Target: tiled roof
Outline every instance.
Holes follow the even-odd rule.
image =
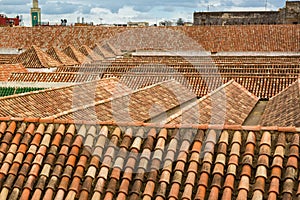
[[[57,48],[56,47],[52,47],[45,52],[47,53],[56,60],[63,64],[65,66],[69,66],[78,65],[79,63],[73,59],[68,56]]]
[[[80,109],[75,109],[55,115],[54,118],[62,119],[79,120],[103,121],[122,122],[132,122],[136,121],[141,122],[150,121],[161,114],[165,117],[168,117],[168,112],[194,99],[196,96],[186,88],[174,80],[171,80],[159,83],[134,91],[130,93],[119,96],[115,96],[109,101],[100,101]]]
[[[247,56],[243,57],[239,56],[229,56],[207,57],[195,57],[185,58],[178,56],[169,57],[159,56],[135,56],[131,58],[126,58],[116,59],[112,61],[104,61],[100,63],[91,63],[80,66],[70,67],[61,67],[56,70],[60,72],[98,73],[106,77],[118,77],[131,88],[139,88],[154,84],[163,81],[168,80],[172,78],[188,87],[191,87],[194,93],[201,97],[209,93],[208,84],[212,84],[216,82],[226,83],[232,79],[239,83],[252,93],[261,98],[270,98],[278,93],[296,81],[300,72],[299,64],[300,60],[300,56],[260,56],[262,57]],[[221,85],[216,85],[211,90],[218,88]]]
[[[16,29],[11,29],[1,28],[0,33],[3,39],[0,45],[0,47],[7,48],[29,48],[34,45],[47,49],[53,46],[60,48],[63,48],[71,44],[76,47],[83,45],[91,46],[100,41],[108,38],[126,29],[119,27],[109,28],[92,26],[88,27],[71,27],[51,26],[47,27],[43,26],[44,27],[19,27]],[[31,33],[34,31],[34,34]],[[26,40],[23,39],[26,37]]]
[[[182,109],[177,113],[176,113],[167,120],[168,123],[175,124],[215,124],[242,125],[245,120],[248,116],[258,101],[257,97],[249,92],[239,84],[232,80],[226,84],[217,89],[217,90]]]
[[[100,73],[104,71],[101,67],[99,67],[99,71],[96,67],[89,68],[91,67],[82,67],[87,65],[85,63],[84,65],[76,66],[69,67],[69,66],[58,67],[56,71],[57,72],[62,73],[69,72],[76,73],[80,72],[91,73]]]
[[[1,65],[0,66],[0,79],[1,83],[3,81],[7,81],[10,76],[13,72],[27,72],[27,69],[21,64],[3,64]]]
[[[95,61],[99,60],[103,60],[104,58],[91,49],[87,46],[86,45],[82,45],[79,49],[79,51],[85,55],[86,56],[90,58],[90,59]]]
[[[300,126],[300,89],[299,85],[300,83],[299,78],[297,81],[292,84],[292,85],[281,92],[277,95],[270,99],[263,114],[262,121],[261,119],[261,124],[267,126]]]
[[[200,199],[221,199],[225,200],[238,199],[275,199],[279,196],[283,199],[296,199],[300,194],[298,177],[299,153],[299,133],[286,131],[281,132],[269,130],[261,131],[241,130],[231,129],[227,130],[211,129],[172,129],[149,127],[123,127],[76,124],[57,124],[33,123],[18,121],[0,122],[1,149],[0,154],[0,193],[2,199],[78,199],[82,200],[93,199],[181,199],[185,200]]]
[[[98,101],[110,99],[114,95],[122,94],[128,90],[120,84],[117,78],[112,78],[110,79],[103,79],[101,80],[78,84],[71,86],[52,89],[49,89],[11,96],[0,98],[0,116],[27,117],[36,117],[38,118],[51,116],[61,112],[66,111],[91,104]]]
[[[240,25],[242,26],[223,26],[191,27],[185,30],[184,31],[193,39],[198,42],[205,49],[212,52],[231,51],[241,52],[244,51],[283,51],[287,52],[292,51],[298,52],[300,48],[299,37],[299,32],[300,27],[296,25],[268,25],[246,26]]]
[[[183,84],[187,87],[191,88],[194,93],[199,97],[203,97],[211,91],[217,88],[221,85],[233,79],[244,87],[252,93],[261,98],[270,98],[289,86],[298,78],[298,74],[269,75],[271,74],[234,74],[236,73],[228,74],[222,74],[218,72],[216,73],[212,72],[211,74],[195,73],[154,73],[148,73],[144,72],[139,68],[133,72],[123,73],[116,73],[104,72],[103,75],[104,78],[111,77],[119,77],[122,82],[127,85],[131,88],[137,88],[142,87],[166,80],[173,79]],[[80,69],[81,72],[86,71],[92,71],[87,69]],[[99,71],[102,69],[96,69]]]
[[[114,54],[118,56],[123,55],[123,54],[120,49],[115,48],[110,42],[106,42],[105,46],[106,48],[111,50],[113,53]]]
[[[28,49],[24,52],[19,55],[14,59],[13,58],[12,63],[21,63],[24,67],[29,68],[50,68],[62,66],[62,64],[61,63],[57,61],[49,55],[41,50],[40,48],[36,46],[32,46],[32,47]]]
[[[247,26],[241,25],[236,26],[208,26],[204,27],[200,26],[188,27],[171,27],[167,29],[178,31],[179,34],[185,33],[193,43],[198,43],[206,50],[211,52],[232,51],[259,51],[257,52],[266,51],[298,52],[300,48],[299,36],[300,28],[298,25],[251,25]],[[92,46],[96,43],[104,41],[117,34],[129,30],[140,30],[136,28],[129,28],[115,27],[111,28],[93,26],[89,27],[33,27],[35,28],[24,27],[16,29],[5,28],[1,28],[0,33],[3,39],[0,45],[0,47],[9,48],[28,48],[33,45],[36,45],[43,48],[50,48],[51,46],[64,47],[70,44],[79,47],[82,45]],[[145,29],[147,30],[165,31],[166,27],[150,27]],[[168,35],[170,41],[180,44],[177,40],[173,40],[172,35]],[[167,49],[169,44],[164,44],[164,48]],[[117,48],[117,47],[110,39],[109,41]],[[124,40],[128,40],[130,38],[124,38]],[[34,34],[31,33],[34,29]],[[23,37],[27,38],[25,41]]]
[[[100,44],[96,44],[93,49],[93,51],[105,58],[113,58],[117,56],[113,53],[113,52],[106,49],[101,45]]]
[[[232,52],[233,55],[227,56],[229,55],[217,56],[213,55],[199,56],[189,56],[185,55],[181,56],[173,53],[169,56],[159,55],[154,53],[154,54],[149,56],[141,55],[133,55],[130,57],[119,58],[113,62],[121,64],[127,62],[128,64],[133,63],[147,63],[151,62],[167,64],[199,64],[215,63],[217,65],[238,65],[236,66],[249,64],[256,65],[286,65],[298,65],[300,60],[300,55],[285,55],[284,53],[276,55],[255,55],[255,52],[253,52],[253,55],[239,55],[239,52]]]
[[[64,49],[63,52],[68,56],[76,61],[80,64],[85,63],[83,62],[88,62],[89,60],[89,58],[87,57],[73,46],[71,45],[70,45]]]
[[[8,79],[7,81],[10,82],[63,82],[78,83],[91,81],[95,80],[100,79],[99,75],[95,74],[75,73],[55,73],[57,72],[49,73],[37,72],[33,72],[31,73],[12,73]]]
[[[220,74],[218,73],[214,75],[204,74],[190,73],[192,74],[170,73],[165,72],[163,73],[152,73],[144,71],[140,68],[132,73],[124,72],[122,68],[116,69],[114,70],[123,72],[111,72],[112,67],[108,66],[104,67],[99,66],[97,67],[59,67],[56,72],[61,72],[94,73],[101,74],[103,78],[112,77],[119,77],[128,87],[136,89],[151,85],[160,82],[168,80],[173,79],[183,84],[187,87],[191,88],[198,97],[202,97],[209,93],[210,91],[207,86],[210,82],[212,84],[217,82],[225,83],[233,79],[244,87],[252,93],[261,98],[270,98],[277,94],[284,89],[291,85],[298,78],[298,74],[294,73],[283,73],[278,75],[274,74],[273,75],[265,73],[258,74],[258,73],[253,74],[249,73],[245,74],[240,73],[240,74],[233,73],[225,74]],[[213,87],[215,89],[221,85],[217,84]],[[260,68],[262,69],[258,71],[269,71],[266,69]],[[290,71],[288,70],[280,69],[278,70],[283,71]],[[142,72],[137,73],[139,69]]]
[[[0,64],[8,64],[13,58],[17,56],[18,55],[12,54],[0,54]]]
[[[107,42],[103,44],[102,42],[102,48],[111,54],[115,56],[119,56],[123,54],[122,53],[121,50],[118,49],[113,46],[110,42]]]
[[[211,57],[214,63],[219,64],[231,64],[235,65],[242,64],[247,65],[245,64],[262,65],[288,65],[299,65],[300,60],[300,56],[286,56],[283,55],[279,56],[213,56]]]

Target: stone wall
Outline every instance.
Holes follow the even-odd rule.
[[[286,6],[278,11],[257,11],[235,12],[194,12],[194,25],[253,25],[258,24],[256,25],[262,24],[266,25],[271,24],[300,24],[300,1],[287,1]]]
[[[288,1],[290,2],[286,2],[286,7],[283,12],[285,12],[285,23],[290,24],[300,24],[300,1]]]
[[[271,12],[208,12],[194,13],[194,25],[244,25],[265,24],[282,24],[282,20],[281,20],[279,12],[273,11],[269,11]]]

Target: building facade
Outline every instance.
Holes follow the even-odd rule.
[[[149,22],[128,22],[127,25],[129,27],[148,27],[149,26]]]
[[[19,16],[18,16],[14,18],[9,18],[5,15],[4,14],[0,14],[0,27],[15,26],[19,26],[19,25],[21,21]]]
[[[287,1],[285,7],[276,11],[259,11],[225,12],[194,12],[194,25],[247,25],[270,24],[300,24],[300,1]]]
[[[286,1],[286,6],[284,10],[283,8],[284,19],[284,23],[289,24],[300,24],[300,1],[288,1],[287,3]]]
[[[38,5],[38,0],[33,0],[33,7],[31,9],[31,22],[32,26],[36,26],[41,24],[41,10]]]

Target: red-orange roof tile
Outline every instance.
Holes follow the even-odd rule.
[[[21,64],[4,64],[0,65],[0,80],[1,82],[5,81],[9,81],[8,80],[12,73],[18,73],[16,72],[22,73],[26,73],[29,71]]]
[[[200,199],[222,199],[235,198],[239,199],[264,198],[273,198],[275,193],[280,196],[291,197],[297,193],[292,188],[298,188],[298,174],[293,166],[288,164],[289,159],[295,157],[293,148],[299,141],[298,133],[291,134],[287,132],[265,131],[262,138],[260,132],[229,130],[214,130],[178,129],[165,129],[146,127],[128,127],[120,129],[114,126],[107,126],[76,124],[37,124],[8,121],[6,127],[12,124],[10,129],[5,130],[6,139],[12,133],[12,141],[21,136],[19,144],[2,141],[0,145],[7,144],[10,150],[3,162],[0,162],[0,174],[1,196],[7,198],[13,198],[16,194],[25,198],[37,197],[42,198],[85,198],[89,199],[98,198],[116,199],[120,198],[139,199],[143,198]],[[260,157],[266,157],[258,151],[267,143],[272,152],[281,147],[281,143],[294,141],[295,145],[287,148],[283,163],[285,169],[280,169],[284,178],[273,176],[274,167],[259,164]],[[224,156],[235,157],[236,154],[230,154],[233,144],[240,145],[240,163],[236,165],[220,158]],[[247,145],[253,145],[254,141],[255,149],[251,156],[253,160],[250,165],[242,159],[250,154],[243,154]],[[90,147],[90,140],[95,145],[100,138],[111,142],[104,142],[104,147],[96,146],[102,149],[101,154],[97,154],[98,150]],[[205,161],[212,152],[203,152],[203,149],[209,149],[213,143],[213,155],[209,162]],[[14,145],[19,149],[22,145],[26,148],[24,153],[18,152],[13,153]],[[273,153],[268,159],[273,160],[280,155]],[[228,146],[225,154],[221,151],[223,145]],[[39,153],[42,148],[46,148],[45,156]],[[57,135],[61,139],[57,142],[54,141]],[[247,167],[251,172],[242,173]],[[99,160],[95,167],[95,157]],[[18,134],[17,130],[27,132]],[[160,153],[162,146],[164,153]],[[21,162],[17,161],[21,155]],[[147,140],[140,138],[146,136]],[[157,166],[158,159],[161,163]],[[216,170],[221,166],[222,170]],[[194,157],[199,157],[195,161]],[[48,162],[50,157],[52,161]]]
[[[84,83],[77,84],[73,86],[62,87],[60,88],[43,90],[35,92],[26,93],[12,96],[4,97],[0,99],[1,108],[0,111],[1,115],[9,116],[22,117],[47,117],[66,111],[79,107],[88,105],[102,100],[102,101],[110,99],[112,96],[126,93],[128,89],[120,84],[119,83],[118,79],[105,79]]]
[[[207,123],[214,124],[237,124],[242,125],[244,121],[252,110],[258,101],[257,97],[247,91],[247,90],[237,83],[233,81],[231,81],[210,94],[200,99],[192,106],[185,110],[185,109],[179,113],[170,118],[170,124],[203,124]]]
[[[96,74],[74,73],[66,73],[46,72],[29,72],[23,73],[25,72],[18,72],[20,73],[14,72],[16,73],[11,73],[7,81],[10,82],[48,82],[46,83],[53,82],[58,82],[73,83],[77,83],[93,81],[101,78]]]
[[[29,68],[53,68],[57,67],[62,66],[62,64],[43,51],[38,47],[36,46],[32,46],[32,47],[28,49],[24,52],[19,55],[14,59],[10,62],[13,63],[21,63],[24,67]]]
[[[68,56],[57,48],[56,47],[52,47],[50,48],[45,52],[47,53],[56,60],[61,63],[65,66],[69,66],[78,65],[79,63],[73,59]]]
[[[180,32],[175,36],[169,35],[168,41],[172,41],[182,33],[187,35],[190,40],[200,44],[204,49],[210,52],[233,51],[237,52],[246,51],[266,51],[299,52],[299,37],[293,37],[299,33],[299,26],[295,25],[250,25],[248,26],[239,25],[235,26],[214,26],[196,27],[171,27],[167,29]],[[84,45],[92,46],[96,43],[108,40],[110,42],[109,37],[116,36],[121,32],[128,31],[146,32],[149,30],[161,31],[165,31],[165,27],[161,28],[160,27],[136,28],[110,27],[100,27],[96,26],[86,27],[69,27],[52,26],[48,27],[34,27],[34,34],[32,34],[32,27],[21,27],[17,29],[2,28],[0,33],[3,38],[3,41],[0,47],[7,48],[28,48],[33,45],[45,48],[56,46],[62,47],[71,44],[77,47]],[[172,46],[179,47],[179,49],[181,44],[179,41],[177,45],[173,44]],[[116,48],[123,49],[127,49],[122,46],[121,48],[112,43]],[[31,39],[25,40],[24,41],[24,36]],[[128,36],[122,40],[128,41]],[[165,48],[169,50],[166,44],[164,44]],[[162,43],[158,39],[157,42]]]
[[[64,53],[71,58],[80,64],[86,63],[91,61],[90,60],[88,57],[87,57],[73,46],[71,45],[67,46],[63,51],[63,53]]]
[[[300,92],[299,94],[300,89],[299,86],[300,82],[299,80],[295,81],[292,85],[281,92],[269,100],[269,101],[263,114],[261,121],[261,125],[266,126],[279,126],[284,127],[295,126],[299,126],[300,124],[300,103],[299,105],[300,99]]]
[[[86,45],[82,45],[79,49],[79,51],[89,58],[94,61],[100,61],[104,59],[101,55],[98,54],[87,46]]]

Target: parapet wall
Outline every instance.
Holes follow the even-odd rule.
[[[261,24],[267,25],[272,24],[300,24],[300,1],[287,1],[285,7],[276,11],[256,11],[234,12],[194,12],[194,25],[248,25],[252,24],[256,25]]]

